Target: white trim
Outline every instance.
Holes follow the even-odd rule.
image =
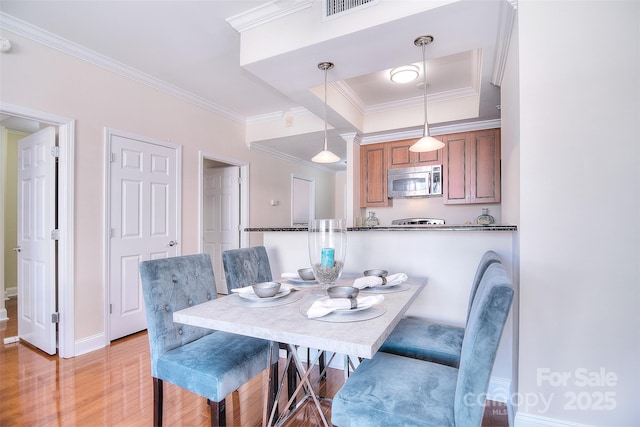
[[[13,287],[9,287],[5,288],[4,293],[5,299],[9,299],[8,298],[17,296],[17,286],[11,286]]]
[[[587,427],[590,425],[577,423],[538,415],[521,412],[517,412],[515,416],[514,426],[517,427]]]
[[[59,126],[58,139],[60,154],[58,161],[58,227],[60,231],[60,238],[58,242],[58,257],[63,256],[68,262],[58,262],[58,312],[60,316],[59,322],[65,321],[66,328],[63,336],[59,338],[59,352],[61,357],[66,358],[75,356],[75,337],[68,332],[69,322],[74,322],[75,316],[74,266],[75,236],[75,167],[75,147],[74,143],[75,127],[75,122],[71,121],[66,124]]]
[[[323,164],[311,162],[311,161],[298,158],[279,151],[274,150],[268,147],[256,144],[252,144],[250,148],[251,150],[255,150],[263,152],[297,164],[298,165],[304,165],[310,167],[315,167],[315,168],[334,173],[337,171],[328,167]]]
[[[314,115],[313,113],[304,107],[294,107],[296,108],[291,108],[285,111],[279,111],[248,117],[246,120],[246,125],[249,126],[258,123],[263,122],[280,121],[284,117],[290,116],[293,117],[298,117],[308,115]]]
[[[502,83],[505,68],[508,56],[513,26],[515,20],[517,4],[517,0],[510,3],[506,2],[502,3],[500,10],[498,34],[496,41],[495,50],[496,54],[494,60],[491,83],[496,86],[500,87]]]
[[[176,250],[178,255],[180,255],[182,246],[181,229],[182,223],[181,219],[182,205],[182,146],[171,142],[164,141],[133,133],[112,128],[104,127],[104,177],[103,200],[104,209],[103,224],[103,244],[104,252],[103,275],[103,300],[104,304],[103,309],[104,313],[103,320],[103,334],[101,334],[103,341],[103,347],[110,345],[110,315],[109,311],[110,297],[110,271],[111,223],[110,219],[111,205],[110,201],[111,159],[111,141],[113,136],[118,136],[139,141],[144,143],[157,145],[175,150],[176,160],[176,240],[179,244]]]
[[[240,192],[240,247],[247,247],[249,244],[249,238],[248,233],[243,230],[249,227],[249,163],[245,161],[199,150],[198,155],[199,162],[198,167],[198,226],[198,250],[201,254],[204,250],[203,245],[203,231],[204,211],[203,200],[204,160],[206,159],[223,163],[240,168],[240,177],[241,181]]]
[[[76,353],[75,356],[79,356],[105,347],[104,343],[105,341],[105,333],[100,333],[81,339],[77,340],[75,343],[75,349]]]
[[[240,33],[259,26],[276,20],[312,6],[313,0],[300,0],[284,2],[279,0],[273,0],[249,10],[230,17],[225,20],[230,26]]]
[[[511,379],[507,378],[491,376],[487,392],[487,399],[490,400],[503,403],[509,403],[509,396],[511,396]]]
[[[5,208],[4,206],[6,182],[5,176],[6,166],[6,162],[5,153],[7,145],[7,130],[4,126],[0,125],[0,213],[0,289],[2,292],[0,303],[0,321],[8,319],[5,303],[6,297],[5,268],[4,269],[5,259],[5,255],[4,251],[5,245]]]
[[[443,135],[455,133],[481,130],[490,129],[501,128],[501,119],[489,120],[435,127],[430,127],[430,132],[432,136]],[[406,139],[418,138],[422,137],[423,130],[421,126],[419,129],[412,129],[381,133],[372,135],[366,135],[361,138],[360,145],[364,145],[376,143],[394,141]]]
[[[60,37],[54,34],[0,11],[0,28],[6,29],[44,45],[62,52],[152,88],[175,97],[239,123],[245,124],[244,117],[204,98],[128,66],[80,45]]]
[[[59,282],[58,293],[58,307],[66,311],[59,310],[60,316],[58,327],[58,356],[64,358],[75,357],[75,307],[74,244],[75,226],[73,217],[75,200],[74,184],[75,168],[74,156],[75,136],[75,121],[69,118],[51,114],[28,108],[6,103],[0,103],[0,113],[40,122],[59,127],[67,125],[67,131],[63,132],[64,136],[59,138],[61,154],[59,161],[58,175],[62,180],[58,183],[59,193],[58,216],[65,219],[63,224],[66,229],[61,229],[61,241],[65,241],[60,247],[58,255],[58,278]],[[0,13],[0,18],[4,19],[7,15]]]

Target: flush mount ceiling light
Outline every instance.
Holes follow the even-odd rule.
[[[438,150],[444,147],[444,143],[430,136],[427,119],[427,92],[426,69],[425,46],[433,42],[434,38],[430,35],[417,37],[414,41],[414,45],[422,47],[423,75],[424,105],[424,128],[423,137],[411,146],[409,150],[413,152],[425,152]]]
[[[419,70],[417,66],[413,65],[408,65],[395,68],[390,71],[390,80],[396,83],[407,83],[413,81],[417,79],[419,75]]]
[[[334,64],[330,62],[322,62],[318,64],[318,68],[324,71],[324,143],[323,150],[313,157],[311,160],[316,163],[334,163],[339,161],[341,159],[336,155],[328,150],[327,143],[327,71],[333,68]]]

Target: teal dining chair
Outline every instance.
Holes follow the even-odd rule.
[[[250,286],[256,283],[273,281],[268,255],[264,246],[256,246],[252,247],[226,250],[222,254],[223,265],[228,291],[230,293],[232,289],[248,286]],[[290,398],[295,391],[297,383],[297,375],[295,367],[292,362],[289,366],[287,373],[288,394]],[[288,348],[284,343],[280,343],[279,347],[287,352]]]
[[[146,314],[150,349],[154,404],[154,426],[161,426],[163,413],[163,382],[166,381],[206,398],[211,411],[211,426],[226,425],[225,397],[268,368],[273,379],[278,377],[277,348],[270,354],[271,346],[268,341],[260,339],[175,323],[172,315],[176,311],[217,298],[215,279],[209,254],[195,254],[140,262],[139,266]],[[274,405],[275,387],[270,383],[268,406]],[[276,362],[269,365],[270,356]]]
[[[489,266],[482,278],[473,302],[462,345],[462,349],[458,368],[413,358],[378,351],[373,358],[362,362],[333,398],[331,412],[332,424],[339,427],[412,426],[430,427],[459,426],[471,427],[481,425],[490,377],[500,339],[513,300],[513,290],[511,282],[503,266],[498,262]]]
[[[432,322],[425,319],[406,317],[401,320],[381,347],[380,351],[413,358],[440,363],[449,366],[457,368],[459,364],[461,351],[465,328],[456,326]],[[483,276],[488,267],[494,263],[502,263],[500,257],[493,251],[486,251],[479,261],[471,287],[467,311],[467,324],[478,286]]]

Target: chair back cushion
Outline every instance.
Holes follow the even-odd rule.
[[[145,261],[140,263],[140,271],[146,314],[152,366],[152,375],[157,378],[156,361],[163,353],[198,339],[213,332],[212,330],[185,325],[173,322],[173,312],[217,298],[216,287],[210,255],[206,254],[191,255]]]
[[[272,276],[268,256],[264,246],[258,246],[254,247],[227,250],[222,253],[223,264],[224,268],[228,291],[229,293],[233,289],[252,285],[261,282],[272,281]]]
[[[513,297],[513,289],[510,279],[501,263],[493,263],[487,267],[486,271],[481,280],[476,294],[463,340],[454,402],[455,424],[459,426],[480,426],[484,410],[484,403],[491,373],[500,339],[511,305]]]
[[[473,280],[468,303],[467,322],[468,322],[469,317],[474,299],[480,282],[488,266],[494,263],[502,263],[501,258],[493,251],[489,250],[483,254],[479,263]]]

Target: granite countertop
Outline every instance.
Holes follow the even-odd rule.
[[[368,227],[348,227],[346,231],[359,232],[384,231],[484,231],[517,231],[517,225],[479,225],[471,224],[449,225],[399,225]],[[255,227],[257,228],[248,227],[243,230],[247,232],[273,232],[308,231],[308,227]]]

